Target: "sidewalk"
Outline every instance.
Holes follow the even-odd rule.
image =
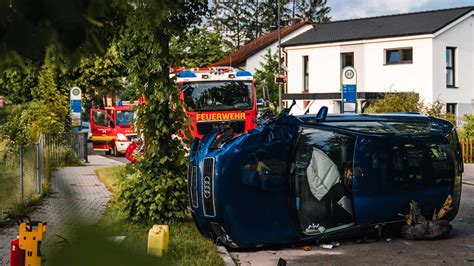
[[[64,237],[68,228],[73,225],[79,222],[77,217],[81,217],[81,222],[89,224],[93,224],[97,222],[105,210],[108,202],[112,195],[98,179],[94,171],[99,168],[109,167],[124,164],[98,155],[91,155],[89,158],[89,163],[84,166],[60,168],[52,173],[50,182],[53,193],[45,199],[43,205],[35,210],[29,217],[33,220],[39,220],[46,221],[48,226],[45,238],[44,246],[49,246],[62,240],[55,235]],[[9,265],[9,253],[10,241],[16,237],[17,233],[17,226],[6,229],[0,233],[0,266]]]
[[[472,185],[474,186],[474,164],[464,164],[464,172],[462,178],[463,183],[465,184]]]

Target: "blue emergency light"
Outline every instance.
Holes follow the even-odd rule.
[[[251,77],[252,75],[250,72],[246,71],[238,71],[236,74],[237,77]]]
[[[179,72],[177,75],[178,78],[195,78],[197,77],[195,73],[189,71],[185,71],[183,72]]]

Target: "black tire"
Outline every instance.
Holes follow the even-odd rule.
[[[115,143],[113,143],[113,154],[115,157],[119,157],[120,155],[118,151]]]
[[[106,155],[111,155],[111,150],[108,150],[106,151],[105,152]]]

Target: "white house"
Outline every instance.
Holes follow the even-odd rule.
[[[298,100],[293,112],[297,114],[317,112],[322,105],[328,106],[330,112],[339,113],[341,109],[341,69],[346,66],[353,66],[357,73],[357,99],[359,110],[370,100],[382,97],[386,92],[417,92],[426,105],[432,103],[438,99],[444,103],[447,111],[455,114],[459,118],[464,114],[473,112],[474,90],[474,7],[457,8],[331,22],[317,25],[315,29],[306,32],[282,44],[285,52],[288,71],[288,82],[284,100],[289,101],[294,99]]]
[[[269,48],[274,54],[278,48],[278,31],[274,30],[263,35],[251,41],[237,50],[233,52],[227,57],[211,65],[212,66],[227,66],[238,67],[254,73],[256,69],[260,68],[261,62],[264,62],[264,56]],[[311,21],[302,21],[304,22],[299,22],[287,27],[281,28],[280,32],[281,38],[281,42],[285,42],[313,28]]]

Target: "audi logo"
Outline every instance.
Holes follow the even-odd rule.
[[[211,178],[209,176],[205,176],[203,182],[203,190],[204,196],[207,200],[208,199],[211,197]]]

